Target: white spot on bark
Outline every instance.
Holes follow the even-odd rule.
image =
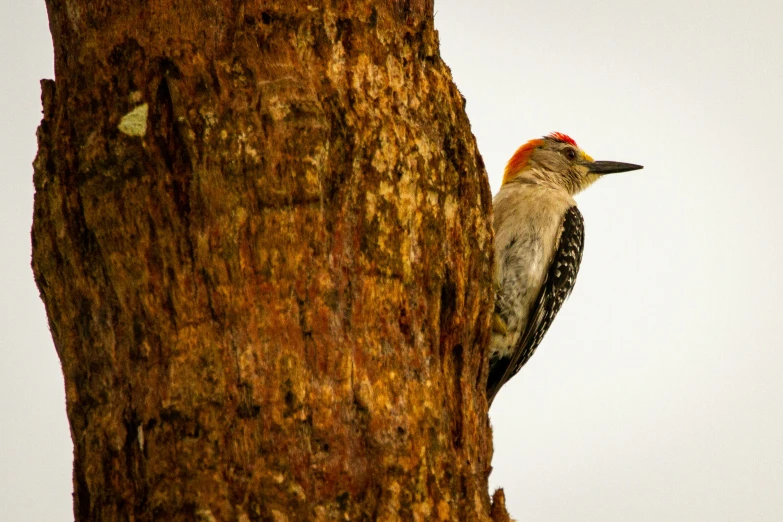
[[[127,135],[141,137],[146,134],[148,113],[148,104],[145,103],[138,106],[128,113],[123,116],[118,126],[119,130]]]

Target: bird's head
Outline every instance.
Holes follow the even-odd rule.
[[[574,140],[567,135],[555,132],[540,139],[531,140],[518,149],[509,161],[506,167],[503,180],[503,185],[518,181],[548,184],[563,188],[573,195],[588,187],[604,174],[623,172],[644,168],[639,165],[609,161],[596,161],[577,146]]]

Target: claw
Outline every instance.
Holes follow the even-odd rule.
[[[497,314],[493,314],[492,328],[494,333],[497,333],[503,335],[507,334],[507,326],[504,320]]]

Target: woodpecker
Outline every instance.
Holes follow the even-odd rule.
[[[488,400],[490,404],[501,387],[520,370],[533,354],[574,285],[582,257],[584,232],[582,216],[573,197],[604,175],[641,169],[640,165],[610,161],[596,161],[579,148],[574,140],[565,134],[553,133],[538,139],[531,140],[518,149],[506,166],[501,188],[493,200],[494,209],[496,298],[493,320],[493,332],[489,354]]]

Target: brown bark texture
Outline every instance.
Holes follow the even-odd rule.
[[[46,0],[55,50],[56,81],[42,81],[44,111],[34,178],[33,266],[64,375],[68,414],[74,446],[74,507],[76,521],[155,520],[508,520],[501,498],[493,505],[486,490],[492,449],[484,390],[489,319],[492,308],[491,192],[461,98],[440,55],[431,0],[306,2],[302,1]]]

